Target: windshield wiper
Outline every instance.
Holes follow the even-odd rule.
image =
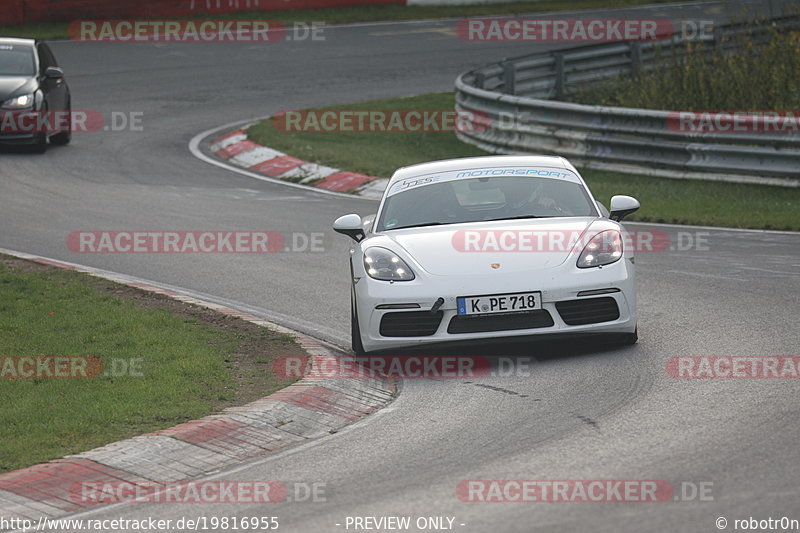
[[[485,220],[485,222],[495,221],[510,220],[526,219],[547,218],[553,218],[550,216],[524,215],[521,215],[519,216],[508,217],[504,217],[493,219]]]
[[[430,222],[428,223],[424,223],[404,226],[388,228],[384,228],[384,230],[392,230],[412,228],[423,227],[442,225],[446,223],[438,222]]]

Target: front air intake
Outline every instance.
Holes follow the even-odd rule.
[[[581,325],[605,322],[617,320],[620,315],[616,299],[609,297],[602,298],[591,298],[576,300],[561,301],[556,303],[556,308],[563,321],[568,325]]]
[[[379,332],[382,337],[417,337],[430,336],[436,333],[443,317],[443,312],[432,313],[429,311],[415,311],[411,312],[394,312],[384,314],[381,320]]]

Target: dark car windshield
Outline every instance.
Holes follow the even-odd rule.
[[[559,179],[532,177],[484,177],[461,180],[451,180],[417,187],[389,196],[386,200],[375,231],[381,231],[414,227],[482,221],[535,218],[579,216],[597,216],[597,211],[582,184]]]
[[[34,53],[32,47],[27,45],[7,44],[0,43],[0,76],[34,76],[36,72]]]

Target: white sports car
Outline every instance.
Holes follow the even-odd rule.
[[[372,351],[452,341],[468,341],[548,334],[615,334],[621,342],[631,344],[637,341],[635,275],[633,251],[625,243],[625,231],[619,220],[638,209],[639,201],[627,196],[613,196],[610,214],[593,196],[575,168],[565,158],[545,156],[490,156],[432,162],[400,168],[390,180],[374,220],[365,221],[357,214],[343,215],[332,225],[335,231],[350,236],[356,243],[351,251],[352,293],[352,349],[359,355]]]

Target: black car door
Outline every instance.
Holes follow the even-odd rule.
[[[48,46],[44,43],[39,43],[37,47],[37,51],[39,59],[39,68],[40,86],[45,94],[45,98],[48,103],[48,107],[49,111],[60,111],[66,109],[67,97],[67,87],[63,78],[48,78],[46,75],[47,68],[58,66],[54,57]]]

